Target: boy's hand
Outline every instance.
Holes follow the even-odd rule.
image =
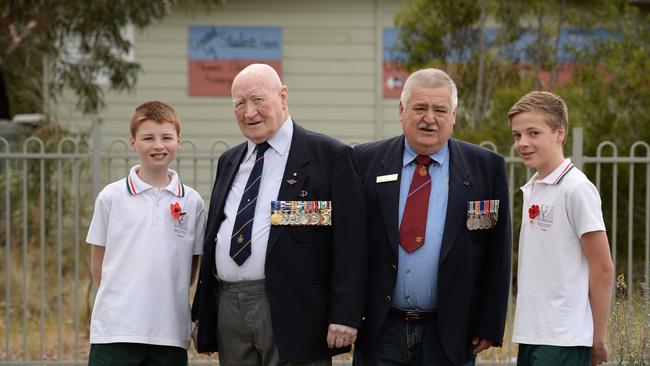
[[[191,338],[194,345],[195,350],[198,352],[197,340],[198,330],[198,323],[194,322],[196,323],[193,323],[193,328],[191,334]]]
[[[593,344],[591,356],[591,365],[596,366],[608,361],[608,350],[606,345],[604,341],[602,342],[598,342]]]
[[[192,340],[194,345],[195,350],[198,352],[197,338],[198,334],[198,322],[194,322],[196,323],[193,323],[193,329],[191,335]],[[205,353],[200,353],[206,355],[211,355],[211,352],[203,352]]]

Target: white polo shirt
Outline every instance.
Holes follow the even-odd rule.
[[[521,189],[523,193],[523,212],[519,243],[518,268],[518,289],[513,336],[513,342],[528,344],[540,344],[558,346],[593,346],[593,322],[589,298],[589,269],[587,259],[583,254],[580,239],[583,234],[596,231],[605,231],[599,194],[596,188],[581,171],[574,167],[570,160],[566,159],[557,169],[544,179],[537,181],[537,173]],[[531,220],[528,211],[531,205],[539,205],[539,214]]]
[[[181,183],[176,172],[169,170],[170,184],[161,189],[150,186],[137,176],[138,166],[133,166],[128,177],[107,185],[97,197],[94,213],[86,240],[89,244],[106,246],[102,269],[102,279],[95,301],[91,320],[90,343],[109,343],[122,342],[172,346],[188,348],[191,334],[190,299],[190,289],[192,257],[202,253],[206,217],[204,202],[197,192]],[[183,215],[178,219],[174,218],[169,205],[179,203]]]

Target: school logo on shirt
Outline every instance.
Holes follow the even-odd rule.
[[[174,220],[173,230],[175,234],[179,237],[184,237],[187,232],[188,223],[187,222],[187,215],[183,215],[176,220]]]
[[[549,231],[552,226],[554,220],[553,216],[554,216],[554,206],[543,205],[539,205],[540,209],[539,210],[539,214],[535,220],[538,227],[543,231]]]
[[[554,207],[552,206],[545,205],[541,205],[540,215],[539,220],[544,222],[553,223],[553,217]]]

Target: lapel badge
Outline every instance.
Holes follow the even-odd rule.
[[[290,185],[295,185],[293,184],[297,183],[297,181],[293,179],[289,179],[285,181]]]
[[[305,190],[301,190],[299,193],[299,196],[303,198],[307,196],[308,194],[309,193]]]

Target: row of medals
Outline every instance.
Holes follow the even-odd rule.
[[[271,225],[314,225],[327,226],[331,225],[331,208],[322,208],[317,211],[315,210],[275,210],[271,216]]]
[[[486,229],[492,228],[496,223],[496,213],[490,212],[491,213],[472,214],[468,217],[467,222],[467,227],[469,230]]]

